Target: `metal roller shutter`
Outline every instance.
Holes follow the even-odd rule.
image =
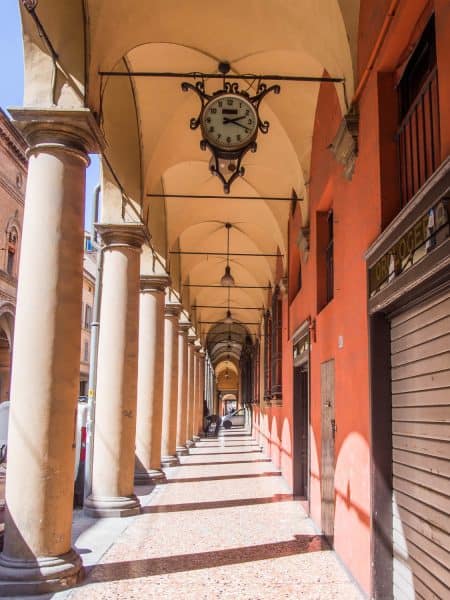
[[[393,595],[396,600],[450,598],[450,537],[449,533],[450,483],[450,289],[403,312],[391,320],[392,433],[393,474]]]

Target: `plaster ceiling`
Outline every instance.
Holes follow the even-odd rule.
[[[226,251],[226,222],[231,223],[230,252],[280,254],[279,260],[275,257],[231,257],[230,265],[237,284],[264,287],[275,284],[286,271],[289,202],[245,201],[226,198],[205,201],[190,198],[160,200],[148,198],[147,193],[198,195],[224,195],[219,179],[208,172],[209,153],[199,149],[200,132],[189,130],[190,117],[198,115],[199,102],[195,94],[181,92],[181,79],[159,78],[99,77],[99,71],[132,71],[216,72],[219,60],[229,60],[233,73],[267,73],[320,76],[324,73],[344,78],[347,95],[352,93],[358,0],[233,0],[223,3],[200,0],[154,0],[147,2],[132,0],[84,0],[59,3],[40,0],[37,11],[58,52],[71,81],[59,81],[50,94],[53,66],[29,16],[23,10],[26,68],[26,102],[36,106],[48,103],[52,94],[61,107],[74,106],[84,94],[86,105],[100,115],[107,144],[105,153],[114,170],[114,177],[105,168],[105,174],[104,217],[110,219],[123,215],[123,190],[114,190],[117,178],[137,212],[146,220],[160,259],[169,268],[187,309],[195,317],[198,332],[215,361],[221,361],[223,340],[229,329],[199,322],[223,320],[229,290],[185,285],[218,284],[226,263],[226,257],[170,254],[170,251]],[[258,135],[258,151],[245,157],[246,176],[232,184],[232,195],[290,197],[293,189],[300,199],[303,222],[309,220],[308,187],[312,139],[318,90],[318,83],[281,83],[281,94],[266,97],[261,106],[261,116],[271,122],[268,135]],[[267,307],[269,290],[254,287],[246,289],[231,288],[229,300],[233,315],[241,322],[258,322],[262,313],[237,307]],[[259,325],[238,326],[241,343],[245,332],[258,335]],[[347,109],[343,84],[336,84],[336,90],[343,113]],[[208,80],[208,91],[221,87],[220,80]],[[192,308],[198,305],[211,305],[218,308]],[[244,90],[253,82],[241,82]],[[239,343],[233,353],[239,357]]]

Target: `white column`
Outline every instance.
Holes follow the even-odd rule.
[[[186,434],[188,407],[187,408],[188,398],[188,331],[191,326],[190,322],[182,312],[180,319],[178,334],[178,394],[177,417],[176,454],[179,456],[188,454],[188,448],[186,445]]]
[[[139,303],[139,260],[142,245],[145,239],[143,225],[137,224],[102,224],[98,226],[104,246],[104,252],[98,357],[92,491],[85,503],[85,512],[91,516],[102,517],[134,515],[140,513],[140,504],[134,493],[135,440],[136,430],[137,374]]]
[[[0,559],[0,595],[16,596],[52,592],[75,584],[82,576],[81,561],[71,542],[74,475],[75,421],[78,393],[82,289],[85,169],[88,163],[87,151],[99,151],[97,139],[102,137],[89,110],[17,109],[11,111],[30,146],[15,325],[9,434],[4,546]]]
[[[171,299],[171,292],[167,292],[166,297],[164,324],[164,360],[163,407],[163,417],[161,451],[161,464],[165,467],[173,466],[179,463],[176,453],[177,414],[178,396],[178,319],[181,309],[181,304],[177,301]]]
[[[195,354],[195,345],[196,336],[192,329],[188,332],[188,388],[187,392],[188,402],[187,417],[186,440],[187,447],[190,447],[194,445],[194,419],[195,397],[195,376],[194,372],[195,366],[194,358]]]
[[[165,475],[161,468],[162,398],[163,400],[164,332],[165,290],[169,282],[168,276],[157,275],[141,275],[140,284],[139,343],[137,410],[135,484],[157,483],[165,480]]]
[[[199,435],[203,435],[204,417],[203,418],[204,410],[205,388],[205,352],[202,348],[198,353],[199,361],[199,371],[198,400],[198,406],[199,410],[198,415],[198,427]]]
[[[193,419],[192,425],[193,437],[193,441],[196,442],[200,440],[201,435],[201,431],[199,431],[199,386],[200,366],[200,362],[199,353],[201,349],[201,345],[199,340],[197,339],[194,345],[194,386]]]

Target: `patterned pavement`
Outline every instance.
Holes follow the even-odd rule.
[[[225,432],[217,439],[201,440],[188,456],[181,458],[181,466],[167,469],[168,483],[154,488],[142,514],[134,519],[101,558],[98,564],[90,568],[83,584],[68,594],[69,600],[160,600],[261,600],[265,599],[360,600],[361,595],[321,536],[316,533],[300,502],[293,499],[283,479],[270,461],[264,458],[251,436],[242,427]]]

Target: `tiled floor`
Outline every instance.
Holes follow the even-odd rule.
[[[209,439],[198,443],[189,456],[183,457],[181,466],[167,470],[169,482],[154,489],[141,516],[135,518],[121,533],[95,566],[89,568],[88,576],[82,585],[67,595],[70,600],[133,599],[213,600],[217,598],[231,600],[288,599],[361,599],[360,595],[322,538],[316,534],[299,501],[293,500],[282,478],[270,461],[264,458],[255,443],[243,429],[232,429],[218,439]]]

